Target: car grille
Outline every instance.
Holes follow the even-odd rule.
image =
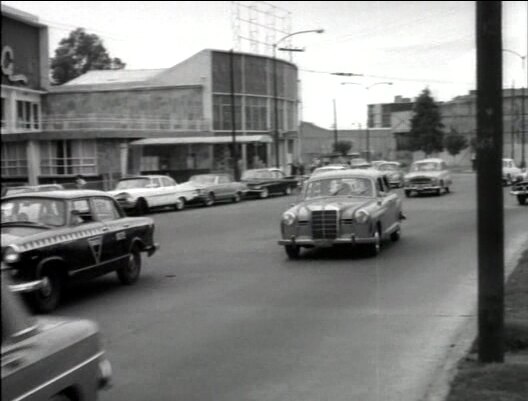
[[[433,181],[429,178],[425,177],[415,177],[417,178],[412,178],[410,181],[411,184],[429,184]]]
[[[322,211],[312,211],[312,237],[315,239],[335,239],[337,236],[337,232],[338,218],[336,210],[326,210]]]
[[[523,182],[516,184],[512,187],[512,190],[517,191],[528,192],[528,181],[523,181]]]

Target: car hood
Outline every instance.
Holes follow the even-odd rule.
[[[421,171],[417,172],[412,172],[405,175],[405,179],[410,179],[420,177],[432,178],[436,178],[440,177],[443,173],[442,171],[428,171],[430,172],[424,171]]]
[[[22,243],[35,237],[40,237],[44,233],[48,234],[48,229],[34,227],[20,226],[10,226],[8,227],[2,227],[1,234],[1,242],[2,248],[9,245],[18,245]]]
[[[351,215],[357,209],[368,206],[376,202],[376,200],[372,199],[348,197],[326,197],[307,201],[303,201],[289,209],[288,211],[297,215],[301,215],[308,212],[328,210],[338,210],[340,214],[347,212]]]
[[[177,188],[180,190],[199,190],[207,188],[210,185],[201,184],[193,182],[188,181],[177,185]]]

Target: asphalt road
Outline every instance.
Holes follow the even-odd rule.
[[[404,222],[402,240],[385,245],[379,258],[370,259],[353,251],[318,250],[306,252],[300,261],[289,261],[278,242],[280,214],[296,199],[292,196],[152,214],[156,222],[156,236],[162,248],[152,258],[144,260],[142,277],[136,286],[122,287],[112,275],[75,287],[67,303],[56,312],[61,315],[94,319],[100,323],[105,348],[114,368],[114,387],[100,395],[102,400],[123,401],[177,400],[194,401],[341,401],[415,401],[421,398],[450,345],[457,330],[473,310],[476,298],[476,227],[475,176],[456,175],[452,195],[404,199],[404,209],[408,219]],[[507,255],[528,243],[528,208],[519,206],[505,189],[505,224]]]

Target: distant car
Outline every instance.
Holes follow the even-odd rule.
[[[377,160],[375,161],[371,161],[371,167],[376,168],[380,165],[384,163],[387,163],[387,161],[383,160]]]
[[[514,159],[504,158],[502,160],[502,180],[504,184],[508,186],[527,178],[527,173],[520,168],[516,166]]]
[[[375,170],[364,170],[357,169],[330,172],[310,178],[305,184],[301,197],[301,201],[283,213],[281,221],[281,239],[277,242],[283,246],[290,260],[300,257],[301,248],[325,247],[337,245],[361,245],[367,247],[370,254],[375,257],[380,251],[382,241],[389,238],[396,241],[400,238],[402,215],[402,202],[398,194],[391,190],[384,174]]]
[[[369,162],[362,158],[355,158],[350,160],[350,168],[357,169],[361,169],[370,168],[371,166],[371,164]]]
[[[112,375],[111,366],[101,346],[99,329],[95,323],[87,320],[77,320],[54,317],[31,317],[16,295],[12,293],[8,287],[10,280],[7,273],[2,271],[1,290],[2,331],[1,356],[1,379],[2,385],[1,400],[42,400],[61,401],[72,400],[95,401],[99,390],[110,387]]]
[[[343,170],[349,169],[349,165],[335,164],[330,164],[332,165],[328,165],[317,168],[312,172],[311,177],[316,176],[316,175],[330,171]]]
[[[229,200],[235,202],[239,202],[244,196],[247,190],[247,186],[240,182],[234,181],[232,177],[228,174],[221,173],[217,174],[204,174],[194,175],[190,177],[189,181],[181,184],[181,187],[188,187],[199,192],[194,201],[200,202],[206,206],[211,206],[216,202]]]
[[[452,183],[451,175],[446,164],[442,159],[436,158],[430,158],[413,162],[410,168],[410,172],[404,176],[404,191],[406,196],[409,197],[414,193],[434,193],[439,196],[443,193],[449,193]]]
[[[387,161],[385,162],[381,162],[372,166],[382,172],[387,176],[390,185],[393,187],[399,188],[404,186],[404,174],[401,168],[400,163],[396,162]]]
[[[193,200],[199,195],[198,191],[194,188],[178,185],[175,180],[168,176],[160,175],[141,175],[121,179],[117,184],[114,190],[107,192],[116,199],[124,210],[128,212],[134,212],[139,215],[147,214],[150,209],[160,207],[172,207],[177,210],[183,210],[185,205]]]
[[[134,284],[139,278],[141,267],[141,253],[146,252],[150,257],[159,247],[154,241],[154,223],[152,219],[144,217],[127,217],[113,198],[103,191],[77,190],[65,190],[14,195],[2,198],[1,205],[2,218],[1,233],[2,258],[19,290],[26,293],[29,302],[39,312],[50,312],[58,306],[67,284],[72,281],[89,279],[115,271],[120,281],[126,285]],[[33,284],[37,280],[43,280],[43,286],[37,288]]]
[[[28,186],[24,186],[8,187],[4,196],[16,194],[20,193],[39,192],[47,191],[62,190],[65,188],[59,184],[42,184],[44,185]]]
[[[291,194],[298,185],[298,179],[291,176],[286,176],[284,172],[277,168],[266,168],[262,169],[256,169],[246,170],[243,174],[241,180],[243,183],[247,185],[247,196],[255,195],[261,198],[266,198],[271,194],[282,194],[287,195]]]
[[[519,205],[525,205],[528,198],[528,178],[527,178],[513,185],[510,194],[516,196],[518,201]]]

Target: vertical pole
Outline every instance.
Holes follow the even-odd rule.
[[[337,125],[336,106],[336,101],[337,100],[333,99],[333,105],[334,123],[334,152],[338,151],[337,150],[336,145],[337,147],[338,137]]]
[[[370,137],[369,124],[370,126],[368,103],[367,105],[367,114],[366,133],[366,159],[369,163],[370,161]]]
[[[231,156],[233,164],[233,168],[234,180],[239,181],[238,160],[236,136],[236,129],[235,94],[235,88],[234,59],[234,52],[231,48],[230,55],[230,69],[231,103],[231,112],[232,134],[232,147]]]
[[[521,168],[525,168],[526,166],[526,153],[525,149],[526,143],[526,136],[525,113],[525,99],[526,95],[525,92],[526,86],[523,86],[522,90],[521,99],[522,116],[521,131]]]
[[[275,43],[273,46],[273,88],[274,110],[274,117],[275,139],[275,167],[280,168],[279,144],[279,129],[278,106],[278,102],[277,95],[278,97],[277,80],[277,68],[276,49],[277,45]]]
[[[515,93],[515,89],[514,85],[515,85],[514,81],[512,81],[511,98],[511,109],[510,113],[511,123],[511,159],[514,160],[515,158],[515,126],[514,111],[515,101],[514,103]]]
[[[502,68],[501,1],[484,1],[480,0],[476,2],[477,86],[477,217],[478,239],[478,343],[479,361],[484,363],[503,362],[504,358],[503,342],[504,338],[504,236],[502,175],[501,170],[503,125],[502,98]]]

